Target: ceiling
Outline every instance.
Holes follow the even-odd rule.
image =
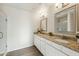
[[[39,6],[44,5],[49,6],[47,5],[52,5],[54,3],[50,4],[52,3],[47,4],[49,3],[4,3],[0,5],[4,5],[13,7],[26,10],[27,11],[33,12],[37,10],[39,7]]]
[[[38,8],[39,5],[40,7],[40,3],[2,3],[4,4],[0,4],[4,6],[9,6],[17,8],[26,10],[27,11],[33,11],[37,8]]]

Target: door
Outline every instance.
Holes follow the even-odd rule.
[[[7,36],[7,21],[6,17],[1,14],[0,15],[0,55],[2,55],[6,52],[7,48],[6,49],[7,45],[7,40],[6,42]]]

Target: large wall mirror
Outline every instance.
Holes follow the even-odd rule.
[[[47,17],[42,16],[41,20],[40,21],[40,30],[46,32],[47,32]]]
[[[76,7],[74,6],[71,7],[66,9],[62,11],[56,13],[55,16],[55,32],[57,33],[70,34],[75,34],[76,32]]]

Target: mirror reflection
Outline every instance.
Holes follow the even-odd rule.
[[[76,32],[76,19],[75,15],[76,11],[75,12],[75,7],[73,5],[73,7],[66,9],[55,14],[55,26],[56,24],[55,28],[55,32],[60,33],[64,33],[64,34],[68,33],[71,34],[75,34]]]

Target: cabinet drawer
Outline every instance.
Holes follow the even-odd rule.
[[[63,46],[62,47],[62,51],[68,55],[71,56],[79,56],[79,53],[70,49]]]
[[[46,47],[46,55],[49,56],[66,56],[66,55],[57,49],[47,44]]]
[[[49,44],[49,45],[54,47],[60,50],[61,50],[62,46],[51,41],[47,40],[46,39],[46,43]]]

